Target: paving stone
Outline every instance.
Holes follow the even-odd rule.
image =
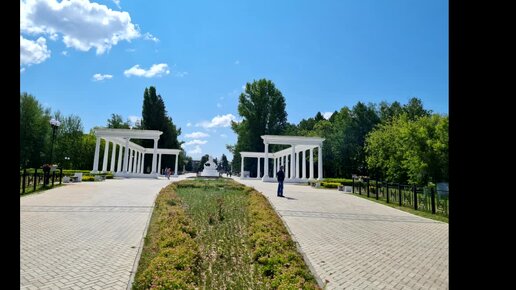
[[[267,183],[256,180],[241,180],[236,176],[235,180],[256,189],[264,194],[280,216],[306,256],[320,280],[331,280],[326,289],[406,289],[423,285],[422,289],[448,289],[448,259],[449,247],[448,224],[417,216],[352,195],[335,190],[313,188],[306,185],[284,184],[284,199],[276,196],[277,183]]]
[[[143,239],[145,227],[151,215],[154,201],[161,188],[174,181],[181,179],[116,179],[99,182],[86,182],[69,184],[40,193],[20,198],[20,289],[127,289],[138,249]]]

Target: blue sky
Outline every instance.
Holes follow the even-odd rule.
[[[434,0],[278,1],[150,1],[100,1],[76,0],[65,2],[46,0],[21,1],[20,30],[20,91],[32,94],[43,104],[66,115],[75,114],[81,118],[86,132],[95,126],[104,126],[113,112],[134,120],[141,115],[144,88],[153,85],[164,99],[167,111],[182,132],[178,139],[189,143],[184,148],[195,160],[205,153],[220,157],[223,153],[232,158],[224,144],[236,144],[236,136],[228,125],[230,120],[239,120],[237,109],[238,97],[245,83],[262,78],[271,79],[286,98],[288,122],[298,123],[301,119],[312,117],[318,112],[332,112],[344,106],[352,107],[357,101],[378,103],[382,101],[406,103],[410,97],[419,97],[427,108],[439,113],[448,114],[448,1]]]

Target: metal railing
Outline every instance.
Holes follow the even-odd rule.
[[[415,209],[445,216],[449,216],[449,191],[438,190],[434,187],[428,187],[411,185],[396,183],[389,183],[385,181],[368,179],[364,180],[360,180],[353,178],[352,189],[352,194],[366,195],[369,197],[373,197],[377,200],[382,200],[388,203],[392,203],[401,206]]]
[[[22,195],[26,193],[33,192],[45,188],[52,188],[58,182],[62,185],[62,168],[58,168],[59,172],[56,174],[57,170],[50,172],[43,172],[43,170],[38,170],[38,168],[35,168],[33,173],[27,172],[27,168],[20,172],[20,194]]]

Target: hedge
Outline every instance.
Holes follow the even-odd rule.
[[[253,260],[257,265],[258,271],[268,280],[269,288],[276,289],[320,289],[317,284],[313,276],[309,271],[285,227],[264,196],[253,190],[250,193],[249,215],[250,219],[250,241],[253,254]]]
[[[353,180],[352,179],[338,178],[324,178],[323,181],[329,183],[337,183],[340,185],[345,185],[352,186],[353,182]],[[354,181],[357,182],[359,181]]]
[[[199,253],[198,246],[195,241],[196,232],[192,225],[192,221],[186,214],[181,205],[181,201],[175,191],[177,187],[173,184],[161,190],[155,202],[155,207],[152,215],[148,233],[145,241],[143,253],[140,259],[138,268],[133,285],[133,289],[196,289],[194,281],[196,267],[199,260]]]

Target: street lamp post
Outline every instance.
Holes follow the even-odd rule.
[[[69,162],[70,164],[70,157],[67,156],[63,158],[66,160],[65,163],[67,165],[66,168],[71,169],[70,166]]]
[[[57,129],[60,125],[60,121],[59,121],[55,119],[51,119],[50,122],[50,124],[52,128],[52,142],[51,146],[50,161],[50,165],[52,165],[53,151],[53,149],[54,141]]]

